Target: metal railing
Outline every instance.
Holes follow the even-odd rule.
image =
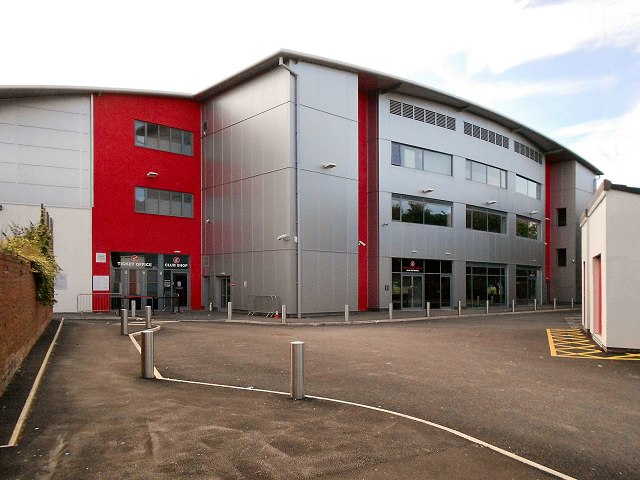
[[[158,309],[159,301],[162,300],[162,311],[169,311],[172,313],[180,313],[180,304],[178,294],[162,296],[123,295],[119,294],[105,292],[82,294],[77,294],[77,313],[100,313],[113,312],[117,314],[123,309],[130,309],[132,300],[136,302],[136,308],[144,312],[144,306],[151,306],[153,312]]]
[[[275,316],[276,312],[278,308],[278,297],[275,295],[251,295],[253,302],[253,308],[249,311],[247,315],[252,315],[261,314],[270,317]]]

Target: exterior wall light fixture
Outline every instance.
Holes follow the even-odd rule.
[[[490,200],[485,203],[488,205],[492,205],[497,203],[497,200]]]
[[[424,193],[430,193],[434,191],[434,189],[432,188],[426,188],[421,191]]]
[[[532,215],[538,214],[540,212],[537,210],[532,210],[534,211],[530,211],[529,214]]]
[[[321,166],[326,169],[331,169],[336,167],[337,165],[334,163],[328,162],[330,163],[325,163]]]
[[[276,237],[276,240],[289,241],[290,241],[291,237],[289,236],[291,235],[283,234]]]
[[[360,246],[361,246],[365,247],[366,245],[366,243],[360,240],[358,242],[359,247]]]
[[[159,174],[156,172],[151,171],[147,173],[147,177],[152,178],[158,177]]]

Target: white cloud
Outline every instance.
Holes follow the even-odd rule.
[[[640,142],[637,141],[638,129],[640,125],[640,101],[630,111],[616,118],[606,119],[581,123],[559,129],[554,132],[554,137],[578,154],[582,156],[605,173],[605,177],[615,183],[620,183],[632,186],[640,186]]]

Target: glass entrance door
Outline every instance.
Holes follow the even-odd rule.
[[[419,309],[423,308],[423,275],[402,275],[402,309]]]
[[[226,309],[228,304],[231,300],[230,277],[224,276],[226,277],[219,277],[220,281],[220,309]]]
[[[172,281],[174,292],[178,297],[178,306],[188,308],[188,273],[182,273],[172,272]]]

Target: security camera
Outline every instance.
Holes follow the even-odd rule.
[[[358,245],[361,246],[365,247],[366,245],[366,243],[362,241],[358,241]]]

